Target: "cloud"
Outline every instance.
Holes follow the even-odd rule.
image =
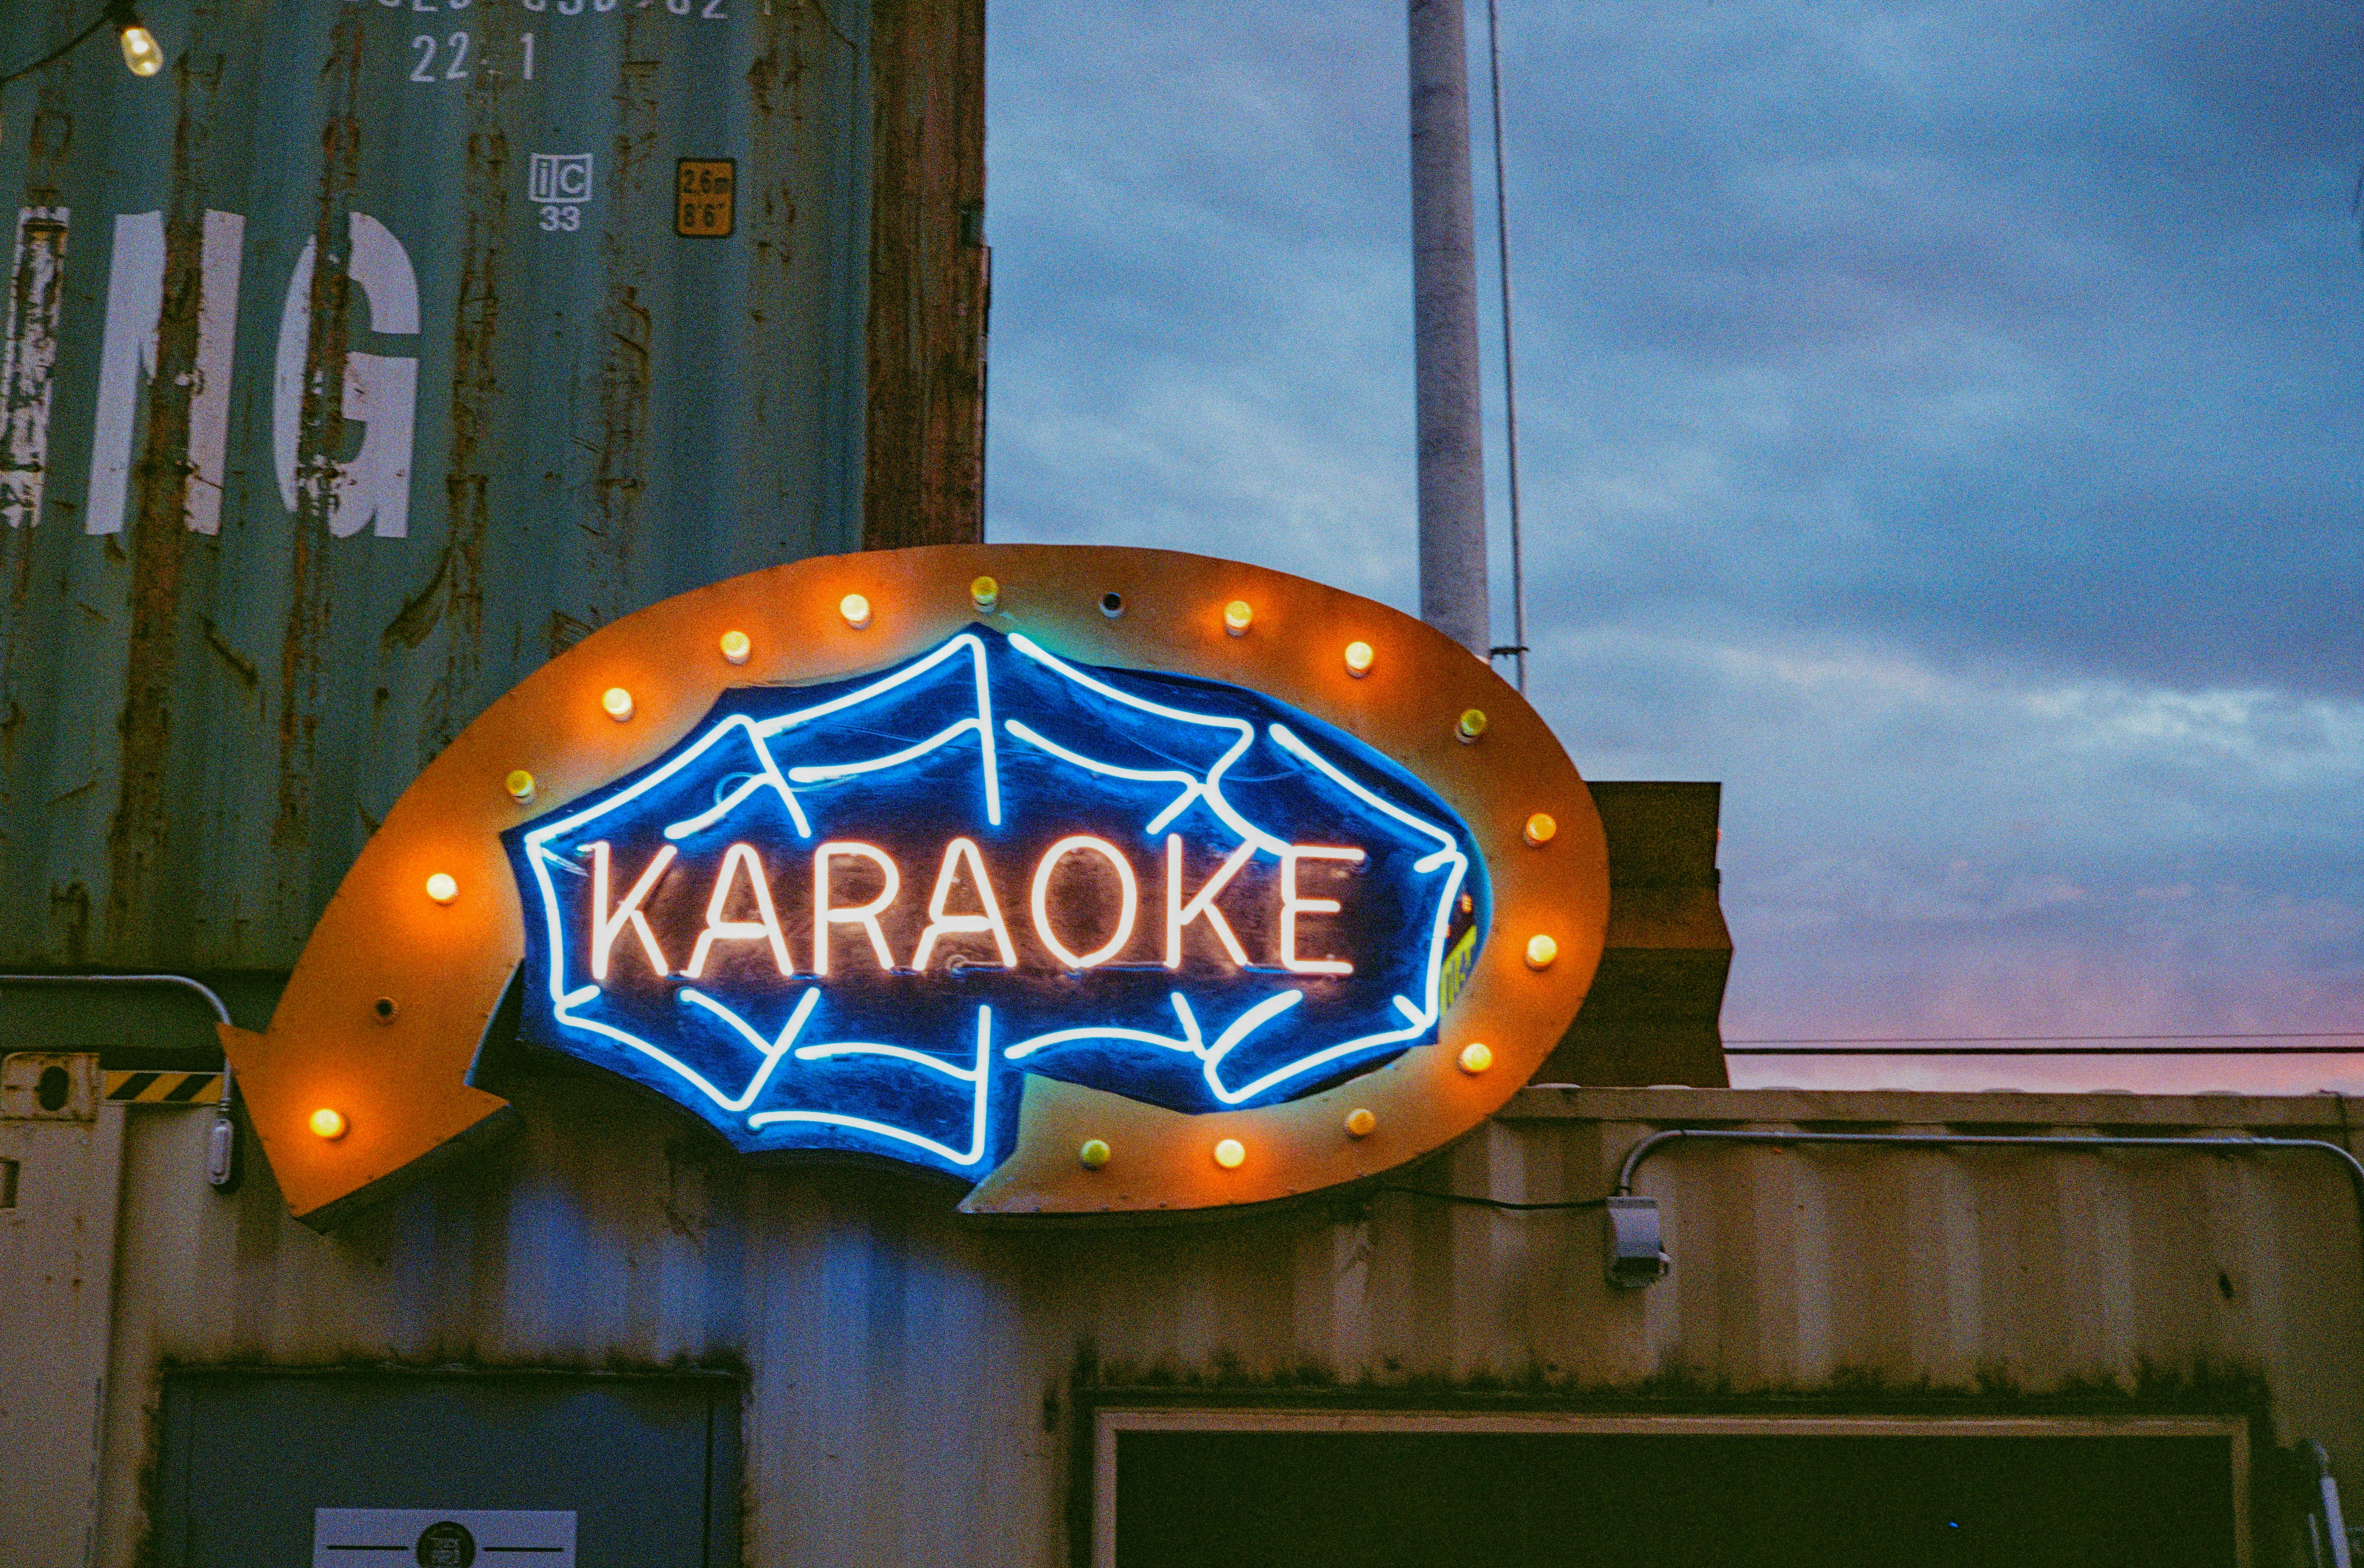
[[[1726,903],[1739,940],[1730,1019],[1787,1034],[2097,1020],[2358,1025],[2356,800],[2364,797],[2364,264],[2348,201],[2358,157],[2356,24],[2328,4],[2223,8],[1636,0],[1504,11],[1533,689],[1589,776],[1721,778],[1726,781]],[[988,527],[991,537],[1156,543],[1252,560],[1415,603],[1401,8],[1303,5],[1006,6],[996,13],[989,146],[997,274]],[[1500,457],[1492,479],[1499,642],[1511,629]]]

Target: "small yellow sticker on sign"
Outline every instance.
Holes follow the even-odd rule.
[[[684,159],[677,161],[675,232],[680,237],[727,237],[734,231],[735,159],[706,160]]]

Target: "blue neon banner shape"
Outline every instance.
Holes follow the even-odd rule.
[[[1025,637],[979,625],[885,673],[813,687],[737,689],[663,757],[505,836],[529,918],[524,1038],[599,1066],[684,1105],[748,1152],[821,1150],[886,1156],[976,1181],[1009,1154],[1024,1079],[1038,1073],[1190,1114],[1286,1102],[1378,1066],[1436,1036],[1445,955],[1465,931],[1485,929],[1486,876],[1466,823],[1407,771],[1341,731],[1247,689],[1191,678],[1080,666]],[[1135,924],[1106,962],[1077,969],[1031,923],[1065,922],[1081,955],[1121,935],[1126,907]],[[966,911],[932,936],[926,973],[909,967],[948,897]],[[1192,895],[1210,885],[1215,916],[1168,931]],[[1299,884],[1293,927],[1279,919],[1292,845]],[[829,924],[831,973],[816,971],[815,920]],[[762,909],[743,884],[717,887],[751,868],[766,879]],[[1046,852],[1083,839],[1095,847],[1042,871]],[[892,863],[899,892],[885,903],[877,869]]]

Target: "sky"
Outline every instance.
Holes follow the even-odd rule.
[[[2354,200],[2364,159],[2364,18],[2322,0],[2259,6],[1779,3],[1775,0],[1502,0],[1501,40],[1532,696],[1588,778],[1721,780],[1723,905],[1736,945],[1723,1020],[1727,1039],[2364,1030],[2364,252]],[[994,249],[987,528],[990,540],[1139,544],[1235,556],[1417,609],[1404,11],[1375,1],[993,0],[988,12],[988,238]],[[2127,1060],[1734,1058],[1736,1084],[2364,1091],[2359,1055]],[[1482,3],[1469,12],[1497,643],[1511,631]]]

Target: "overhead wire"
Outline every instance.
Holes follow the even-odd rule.
[[[122,0],[111,0],[88,25],[72,38],[33,62],[0,75],[0,88],[43,69],[63,58],[118,17],[130,15],[130,6]]]
[[[1488,0],[1488,31],[1504,386],[1507,482],[1513,598],[1512,643],[1507,646],[1489,649],[1492,656],[1510,652],[1514,657],[1517,689],[1523,695],[1527,689],[1527,644],[1522,551],[1521,499],[1510,256],[1508,241],[1504,131],[1499,38],[1498,0]]]

